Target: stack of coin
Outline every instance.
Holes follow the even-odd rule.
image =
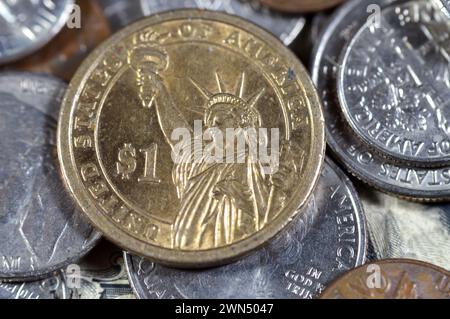
[[[448,37],[450,23],[438,9],[427,1],[356,0],[347,2],[338,10],[325,30],[315,51],[312,70],[314,80],[322,95],[327,123],[328,143],[333,152],[352,174],[380,190],[410,199],[433,201],[447,199],[449,195],[449,169],[450,141],[448,136],[447,111],[446,104],[449,87],[447,79],[450,44]],[[373,13],[368,13],[368,8],[374,9]]]
[[[225,298],[449,298],[449,208],[442,202],[450,198],[450,122],[446,104],[450,83],[450,6],[447,0],[143,0],[137,1],[117,0],[28,0],[0,2],[0,147],[0,299]],[[332,155],[342,164],[343,170],[325,155],[325,137]],[[311,76],[298,58],[311,63]],[[384,193],[365,187],[361,180]]]

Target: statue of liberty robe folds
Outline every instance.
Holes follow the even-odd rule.
[[[192,79],[189,79],[193,94],[201,94],[206,102],[200,107],[205,128],[220,128],[225,133],[225,128],[237,128],[236,138],[243,138],[247,144],[243,152],[233,152],[234,161],[211,162],[206,158],[215,146],[214,141],[198,150],[194,150],[192,138],[183,148],[190,148],[191,152],[185,152],[182,159],[174,163],[172,171],[173,182],[176,187],[179,201],[179,210],[172,228],[172,246],[184,250],[206,249],[224,246],[240,240],[259,230],[274,217],[274,211],[279,211],[270,198],[273,187],[260,162],[252,158],[248,147],[249,137],[244,129],[251,128],[257,129],[261,124],[261,117],[255,105],[263,94],[263,90],[253,94],[248,100],[244,100],[245,82],[245,74],[242,74],[235,93],[227,93],[218,73],[211,73],[211,79],[218,88],[218,93],[211,93],[204,87],[213,87],[207,84],[202,86]],[[148,50],[141,55],[135,52],[130,63],[137,73],[140,96],[143,106],[148,108],[155,107],[160,127],[173,151],[174,147],[171,135],[174,129],[188,128],[193,136],[192,126],[186,120],[181,109],[191,110],[196,107],[187,106],[179,107],[175,105],[160,73],[163,65],[168,64],[163,54],[149,56]],[[224,148],[231,146],[224,143]]]

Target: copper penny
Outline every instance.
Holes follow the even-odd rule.
[[[264,4],[271,8],[282,11],[287,12],[293,13],[310,12],[314,12],[323,10],[331,8],[343,2],[345,0],[259,0]]]
[[[450,272],[434,265],[419,261],[404,259],[393,259],[380,261],[362,266],[347,273],[329,286],[324,292],[321,297],[323,299],[450,299]]]

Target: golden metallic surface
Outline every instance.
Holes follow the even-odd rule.
[[[305,69],[293,54],[271,35],[249,22],[225,14],[194,10],[181,10],[153,16],[134,23],[113,36],[90,55],[74,76],[62,105],[58,134],[58,148],[63,177],[71,193],[90,220],[105,236],[125,249],[164,264],[179,267],[203,267],[229,262],[262,245],[283,229],[296,215],[301,214],[317,182],[323,162],[325,145],[324,121],[319,98]],[[195,120],[205,128],[236,128],[242,134],[244,128],[280,129],[280,168],[272,174],[262,170],[262,162],[250,160],[249,152],[235,152],[232,157],[241,161],[210,162],[192,140],[182,145],[194,151],[181,162],[172,161],[172,151],[178,147],[172,135],[175,129],[186,128],[189,133],[193,130]],[[204,150],[214,143],[207,141]]]
[[[321,295],[321,299],[450,299],[450,272],[437,266],[416,260],[400,259],[390,259],[379,261],[359,267],[348,272],[333,283],[329,285]]]
[[[314,12],[323,10],[331,8],[343,2],[345,0],[260,0],[263,4],[273,9],[282,11],[290,13],[295,13]]]
[[[65,26],[61,32],[48,44],[43,48],[34,54],[9,66],[9,68],[50,74],[54,75],[67,81],[70,81],[75,72],[87,55],[103,41],[108,38],[111,34],[109,23],[104,15],[100,6],[97,0],[86,1],[81,0],[76,2],[80,6],[81,20],[81,28]]]

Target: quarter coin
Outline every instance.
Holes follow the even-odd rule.
[[[105,236],[125,249],[156,261],[178,267],[203,267],[231,261],[262,245],[284,228],[306,205],[317,182],[324,156],[324,126],[320,102],[305,69],[291,52],[277,39],[253,24],[236,17],[214,12],[194,10],[182,10],[148,17],[122,30],[93,52],[77,72],[64,99],[59,123],[58,146],[63,177],[70,191],[91,221]]]
[[[26,73],[0,73],[0,149],[2,149],[0,156],[0,273],[1,280],[20,281],[42,278],[78,260],[94,246],[100,236],[75,208],[74,204],[64,188],[58,172],[58,164],[56,146],[56,138],[57,118],[61,102],[66,86],[63,82],[53,77]]]
[[[345,175],[331,160],[327,160],[318,185],[310,202],[306,213],[294,221],[291,226],[268,245],[236,263],[221,267],[202,271],[184,271],[167,268],[153,263],[141,257],[125,254],[125,258],[130,281],[137,296],[143,299],[189,298],[218,298],[222,299],[237,298],[247,299],[264,298],[297,298],[306,299],[318,297],[326,285],[345,272],[364,263],[366,247],[365,219],[358,196],[350,181]],[[308,233],[306,230],[311,222],[312,228]]]

